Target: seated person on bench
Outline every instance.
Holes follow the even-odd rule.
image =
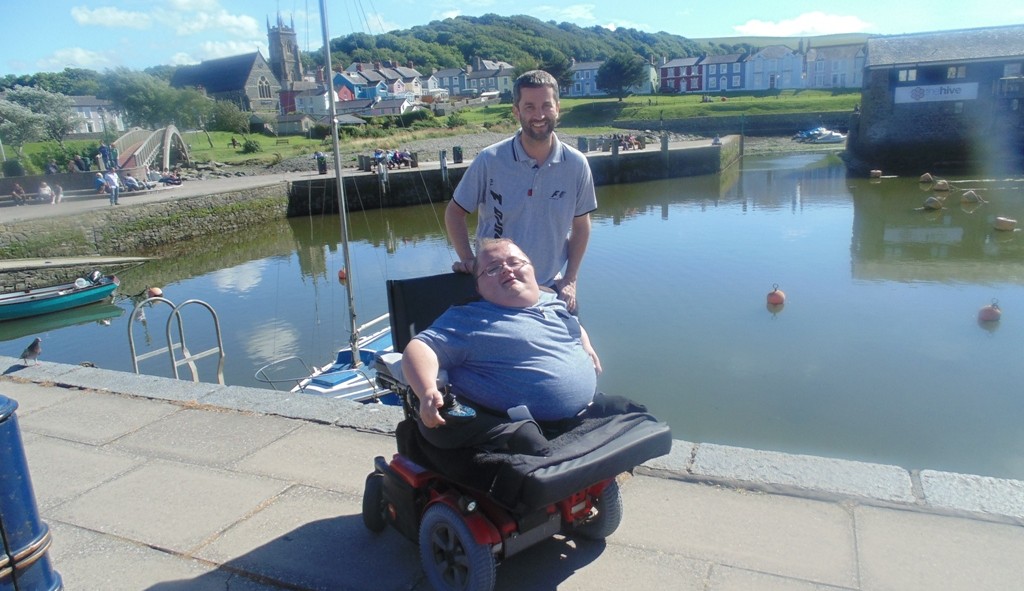
[[[402,372],[419,400],[419,430],[427,441],[439,448],[477,447],[486,450],[542,455],[550,453],[542,428],[577,416],[595,399],[597,376],[601,370],[599,358],[591,345],[587,333],[554,292],[538,285],[531,262],[517,245],[507,239],[492,239],[483,241],[474,260],[475,288],[484,299],[448,309],[427,329],[419,333],[403,351]],[[440,411],[445,402],[436,382],[440,368],[446,370],[457,401],[476,410],[476,417],[466,421],[444,420]]]

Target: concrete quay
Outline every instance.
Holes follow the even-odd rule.
[[[19,360],[0,356],[0,394],[19,402],[17,417],[40,513],[54,536],[50,557],[67,590],[236,591],[305,590],[428,590],[419,567],[418,549],[392,529],[374,535],[362,525],[360,504],[364,479],[375,456],[394,453],[393,429],[399,410],[251,388],[196,383],[46,362],[37,364],[23,367]],[[1023,588],[1019,557],[1024,554],[1024,486],[1022,482],[677,441],[671,454],[644,464],[622,486],[625,514],[621,528],[603,543],[554,537],[499,565],[497,588],[506,591],[563,589],[616,590],[635,587],[689,591],[1004,590]]]

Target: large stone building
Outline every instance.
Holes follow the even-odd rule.
[[[1024,97],[1024,24],[1003,27],[935,32],[868,39],[861,112],[851,117],[851,131],[847,144],[850,168],[856,172],[877,170],[917,174],[982,166],[988,168],[1012,163],[1019,167],[1024,159],[1024,119],[1021,102]]]
[[[178,69],[172,78],[171,85],[180,88],[198,88],[215,100],[224,100],[234,102],[242,111],[272,112],[276,113],[279,109],[278,95],[281,90],[281,86],[269,65],[260,52],[252,53],[205,61],[193,66],[185,66]]]

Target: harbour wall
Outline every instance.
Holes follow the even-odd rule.
[[[733,135],[722,137],[720,145],[712,145],[711,140],[670,143],[663,137],[658,145],[647,145],[644,149],[620,151],[604,142],[593,142],[597,149],[591,150],[589,140],[585,147],[596,186],[633,183],[718,173],[737,162],[742,155],[742,137]],[[343,176],[343,187],[349,211],[367,210],[442,202],[451,198],[452,191],[464,174],[469,162],[442,167],[437,166],[392,170],[383,176],[373,172],[357,172]],[[286,215],[293,217],[338,213],[336,183],[333,177],[325,177],[291,183]]]
[[[212,235],[240,230],[268,221],[284,217],[288,201],[279,184],[241,190],[84,212],[71,216],[60,216],[0,224],[0,259],[52,258],[106,255],[134,256],[143,254],[149,249]],[[0,288],[3,292],[25,289],[29,287],[71,281],[90,270],[90,266],[66,266],[55,264],[41,269],[22,269],[0,273]]]

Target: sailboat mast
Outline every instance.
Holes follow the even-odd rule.
[[[344,192],[341,170],[341,158],[338,129],[337,110],[334,98],[333,85],[333,71],[331,65],[330,40],[328,30],[326,0],[319,0],[322,30],[325,71],[333,145],[335,179],[341,229],[342,249],[345,268],[348,276],[345,285],[348,305],[350,328],[350,339],[349,344],[352,351],[352,367],[357,367],[362,363],[359,354],[358,341],[359,337],[352,284],[354,280],[349,249],[347,203]]]

